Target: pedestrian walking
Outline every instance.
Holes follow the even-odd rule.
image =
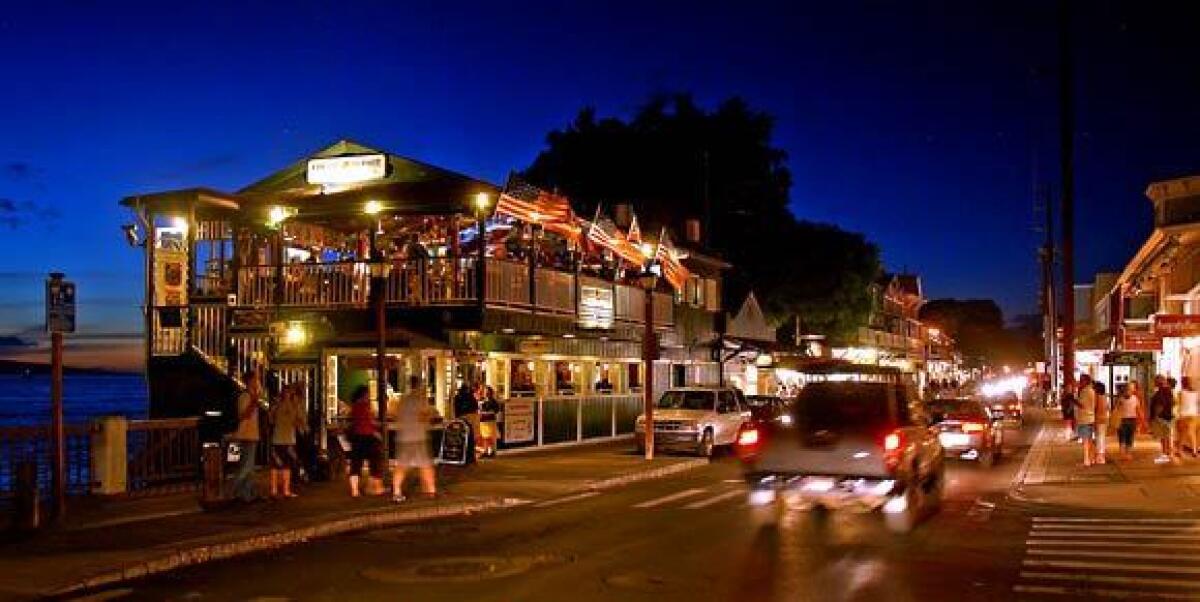
[[[1127,387],[1120,394],[1114,413],[1119,419],[1118,432],[1118,439],[1122,459],[1127,461],[1132,460],[1132,453],[1134,437],[1138,427],[1144,421],[1141,400],[1134,394],[1136,387]]]
[[[372,411],[368,386],[360,385],[354,390],[350,411],[349,438],[350,446],[350,463],[349,484],[351,497],[359,497],[361,472],[365,463],[368,467],[369,477],[368,495],[382,495],[383,462],[380,430]]]
[[[1182,455],[1183,447],[1187,446],[1193,458],[1200,457],[1200,450],[1198,446],[1197,436],[1200,429],[1200,391],[1196,390],[1195,385],[1190,377],[1185,376],[1181,378],[1182,388],[1180,396],[1178,423],[1178,435],[1179,455]]]
[[[1095,391],[1092,386],[1092,381],[1090,375],[1082,374],[1079,380],[1075,403],[1075,417],[1077,436],[1082,442],[1084,451],[1083,466],[1091,466],[1095,461],[1095,446],[1096,398]]]
[[[469,425],[470,437],[469,447],[472,451],[471,461],[478,460],[478,453],[477,442],[480,435],[479,430],[479,399],[465,381],[460,387],[454,398],[453,404],[456,418],[466,421]]]
[[[1161,453],[1155,460],[1156,465],[1175,461],[1173,440],[1174,430],[1174,395],[1167,378],[1160,375],[1155,378],[1156,389],[1150,400],[1149,413],[1151,435],[1160,441]]]
[[[486,386],[484,400],[480,406],[480,436],[483,457],[495,457],[498,434],[498,415],[501,409],[494,390],[491,386]]]
[[[1103,383],[1093,380],[1092,385],[1095,395],[1095,438],[1096,452],[1095,463],[1100,464],[1106,464],[1106,447],[1110,416],[1110,404]]]
[[[423,495],[430,497],[436,495],[436,484],[428,438],[428,428],[433,416],[433,410],[426,399],[425,392],[419,376],[411,375],[408,382],[408,392],[401,398],[397,413],[398,428],[397,435],[397,443],[392,461],[392,491],[393,501],[399,503],[405,500],[403,493],[403,483],[410,469],[417,470],[421,481]]]
[[[297,497],[292,490],[292,471],[299,471],[299,461],[296,451],[296,433],[306,433],[308,428],[304,413],[303,400],[304,383],[295,382],[283,387],[279,401],[271,407],[272,426],[271,437],[269,494],[272,499]]]
[[[238,445],[240,453],[234,479],[234,495],[243,502],[253,502],[258,496],[254,482],[254,473],[256,462],[257,446],[260,438],[259,427],[259,414],[262,402],[263,388],[259,368],[253,367],[244,374],[243,381],[245,387],[239,394],[237,400],[238,426],[232,438]]]

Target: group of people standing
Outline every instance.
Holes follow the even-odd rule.
[[[1161,452],[1155,459],[1156,463],[1179,463],[1185,451],[1198,458],[1197,440],[1200,429],[1200,393],[1190,378],[1184,377],[1178,391],[1176,379],[1160,375],[1155,378],[1154,390],[1147,404],[1136,381],[1122,384],[1111,398],[1107,396],[1104,385],[1083,373],[1074,391],[1064,395],[1061,406],[1064,419],[1073,438],[1082,442],[1084,449],[1084,465],[1106,464],[1106,440],[1110,431],[1115,429],[1120,449],[1120,460],[1131,461],[1135,435],[1140,432],[1148,432],[1160,442]]]
[[[269,458],[269,499],[283,499],[297,497],[292,488],[293,475],[299,473],[301,468],[296,449],[297,433],[308,433],[308,424],[304,406],[304,382],[295,382],[283,387],[274,403],[269,403],[260,370],[252,367],[243,377],[244,388],[237,396],[237,427],[231,438],[239,444],[239,457],[234,479],[234,495],[241,501],[250,502],[260,498],[254,482],[254,472],[260,435],[260,422],[265,411],[270,437]]]
[[[377,419],[367,386],[361,385],[355,389],[351,399],[347,437],[349,444],[349,468],[348,483],[351,497],[359,497],[365,492],[360,483],[363,466],[368,468],[369,481],[365,491],[366,495],[383,495],[384,458],[387,454],[391,467],[391,495],[394,502],[403,502],[406,498],[403,492],[403,484],[410,470],[416,471],[420,479],[423,497],[436,496],[436,482],[428,439],[428,431],[434,412],[427,400],[424,386],[418,376],[412,375],[408,381],[408,389],[394,408],[389,408],[389,417],[396,422],[394,445],[387,445],[387,432]]]
[[[456,417],[466,421],[469,425],[474,443],[471,447],[473,451],[473,461],[483,457],[495,457],[498,437],[498,420],[501,408],[493,388],[478,382],[473,388],[464,382],[454,396],[453,404]]]

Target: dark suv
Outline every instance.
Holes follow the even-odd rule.
[[[932,431],[923,404],[914,387],[903,382],[838,382],[812,382],[801,391],[793,406],[791,424],[757,423],[744,429],[735,448],[744,463],[751,504],[769,509],[772,520],[788,508],[820,506],[829,508],[848,507],[882,511],[889,529],[901,532],[911,530],[925,510],[937,509],[944,485],[944,454],[937,435]]]

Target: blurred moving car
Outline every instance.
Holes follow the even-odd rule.
[[[654,418],[654,444],[656,449],[680,448],[690,450],[703,457],[711,457],[716,446],[734,445],[743,424],[751,419],[751,412],[740,391],[730,388],[687,387],[670,389],[664,392],[655,405]],[[637,416],[635,424],[635,436],[638,453],[645,453],[645,414]]]
[[[1018,425],[1023,425],[1024,421],[1022,404],[1016,393],[1012,392],[1006,392],[999,395],[989,398],[988,406],[995,418],[1009,421]]]
[[[770,522],[789,509],[814,507],[881,510],[888,528],[901,533],[911,530],[925,512],[939,507],[944,485],[944,453],[936,433],[930,428],[924,405],[914,387],[905,383],[832,381],[811,383],[803,389],[792,407],[793,424],[755,423],[742,429],[736,450],[742,460],[751,504],[765,510],[762,518]]]
[[[763,422],[779,422],[783,424],[791,424],[792,420],[791,414],[788,410],[788,402],[777,396],[763,395],[749,395],[745,397],[748,404],[753,420]]]
[[[979,400],[966,398],[932,400],[928,404],[932,427],[936,430],[938,437],[947,457],[978,461],[981,466],[990,467],[1001,457],[1004,437],[1001,420],[1004,415],[994,413]]]

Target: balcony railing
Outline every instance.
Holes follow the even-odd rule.
[[[372,264],[367,261],[323,264],[291,264],[283,266],[255,266],[240,268],[237,280],[237,305],[244,307],[365,307],[370,301]],[[479,302],[477,260],[472,257],[438,258],[389,263],[384,300],[391,305],[453,305]],[[529,264],[497,259],[487,259],[484,298],[488,305],[529,310],[563,316],[575,316],[578,301],[576,273],[539,267],[533,273],[533,285],[531,288]],[[588,277],[587,282],[612,286],[615,320],[629,323],[641,323],[644,319],[645,300],[643,289],[635,286],[608,282]],[[655,293],[654,322],[665,325],[674,323],[673,300],[670,294]]]

